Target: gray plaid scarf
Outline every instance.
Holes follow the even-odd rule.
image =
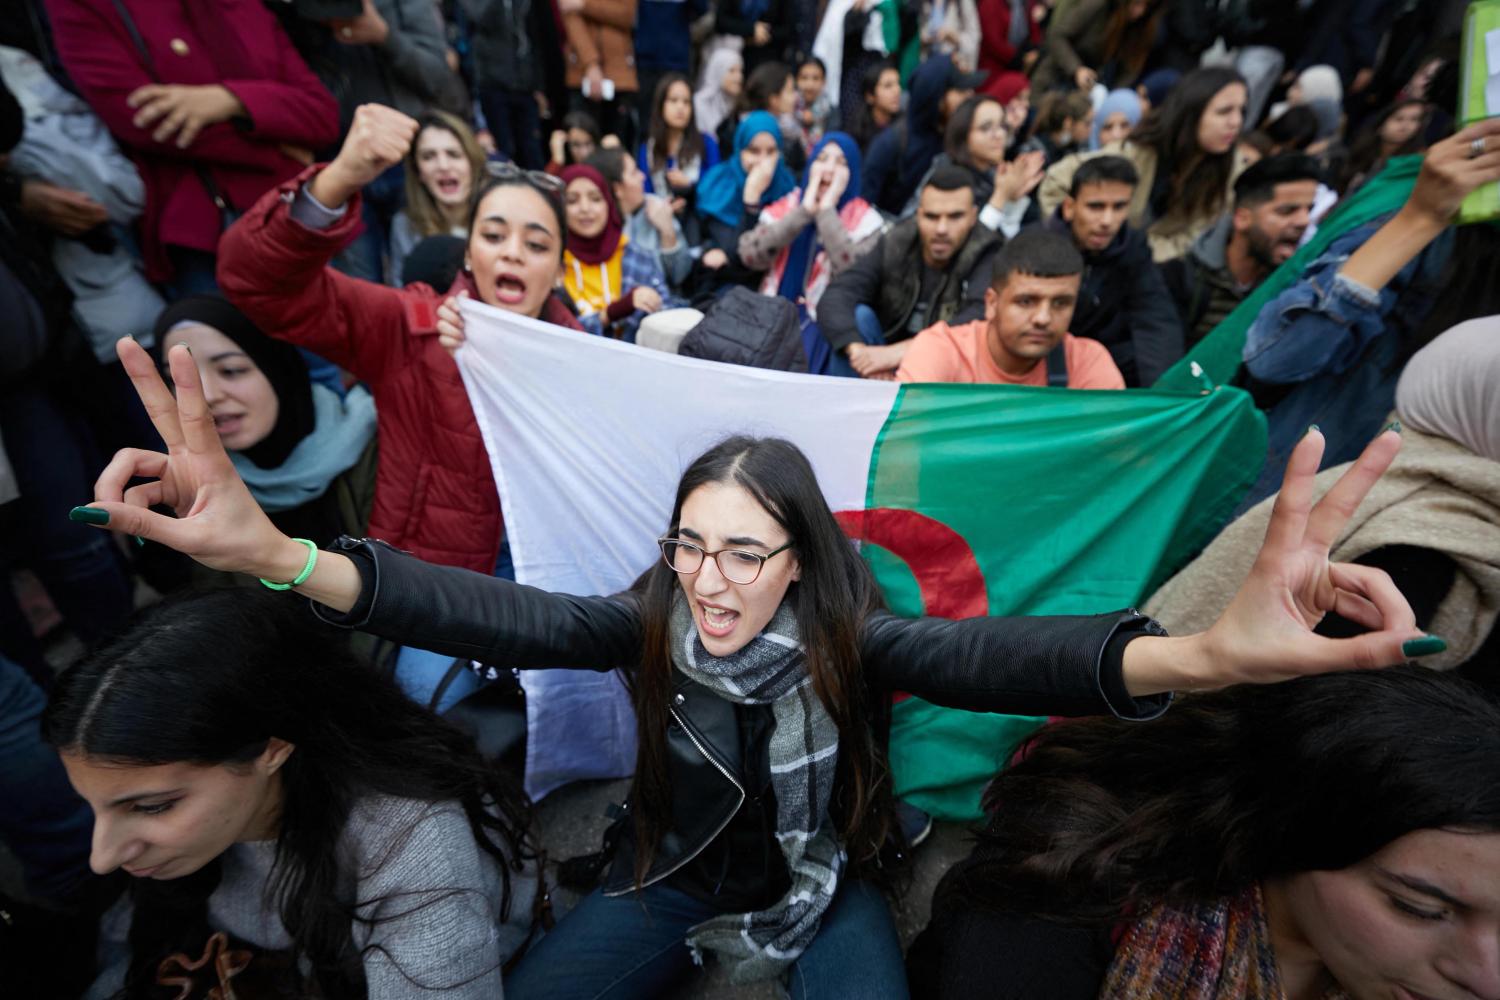
[[[704,648],[685,598],[679,591],[673,605],[671,632],[674,666],[688,678],[737,704],[773,705],[775,728],[768,745],[771,782],[777,801],[777,839],[792,880],[787,895],[763,911],[717,916],[691,929],[687,941],[698,961],[703,950],[714,951],[729,967],[732,982],[748,983],[780,976],[811,943],[838,887],[846,857],[827,816],[838,755],[838,729],[817,696],[805,667],[805,653],[794,611],[784,602],[765,629],[740,650],[726,657],[715,657]]]

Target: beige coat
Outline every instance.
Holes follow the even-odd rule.
[[[1172,212],[1149,223],[1149,201],[1156,174],[1157,158],[1154,150],[1126,140],[1092,152],[1076,153],[1065,157],[1049,168],[1037,192],[1043,218],[1049,218],[1069,193],[1074,175],[1082,162],[1095,156],[1118,155],[1131,161],[1140,177],[1131,202],[1129,223],[1133,226],[1145,229],[1154,259],[1157,263],[1183,256],[1198,237],[1219,219],[1218,213],[1187,218]],[[1226,209],[1232,199],[1232,184],[1248,165],[1240,153],[1236,152],[1226,197]]]
[[[1438,670],[1463,664],[1488,637],[1500,613],[1500,463],[1479,457],[1446,438],[1423,434],[1408,427],[1403,431],[1404,445],[1392,466],[1369,493],[1330,552],[1333,561],[1349,561],[1391,545],[1416,546],[1449,555],[1457,565],[1456,579],[1430,624],[1431,632],[1448,640],[1448,650],[1419,661]],[[1202,631],[1218,618],[1247,574],[1265,536],[1275,497],[1262,501],[1230,525],[1205,551],[1164,585],[1149,600],[1144,609],[1176,635]],[[1315,489],[1320,498],[1349,466],[1341,465],[1318,474]]]

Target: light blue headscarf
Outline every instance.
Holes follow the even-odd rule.
[[[321,497],[337,477],[357,462],[376,430],[376,412],[372,397],[363,387],[355,386],[343,400],[329,388],[313,383],[312,390],[316,418],[314,430],[299,442],[282,464],[273,468],[260,468],[238,452],[230,452],[229,457],[259,505],[270,513],[293,509]]]
[[[780,125],[774,115],[765,111],[756,111],[746,115],[735,130],[733,152],[704,175],[697,188],[697,209],[699,213],[736,227],[741,220],[743,195],[747,174],[740,162],[740,154],[758,134],[768,133],[776,140],[778,151],[782,148]],[[778,161],[774,175],[764,197],[766,204],[774,201],[793,189],[797,184],[782,160]]]
[[[1100,148],[1100,132],[1106,120],[1114,113],[1125,113],[1133,129],[1139,122],[1142,115],[1142,108],[1140,98],[1132,89],[1117,89],[1110,92],[1096,110],[1091,130],[1088,149],[1095,150]]]

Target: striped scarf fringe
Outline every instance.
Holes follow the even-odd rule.
[[[714,952],[729,968],[731,981],[740,984],[779,978],[811,943],[833,899],[847,858],[827,818],[838,754],[838,729],[813,690],[794,612],[784,603],[764,630],[741,649],[727,657],[714,657],[703,646],[684,595],[677,594],[671,621],[674,666],[690,679],[736,704],[772,705],[775,724],[768,751],[772,787],[777,799],[777,840],[791,877],[790,891],[771,907],[757,912],[719,915],[691,929],[687,940],[697,962],[705,951]]]

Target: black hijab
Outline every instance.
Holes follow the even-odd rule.
[[[266,439],[239,453],[260,468],[275,468],[283,464],[296,446],[315,429],[316,421],[310,376],[306,364],[295,347],[267,336],[235,307],[219,296],[199,295],[180,299],[166,308],[157,319],[155,330],[159,352],[168,331],[181,323],[197,323],[213,328],[234,342],[266,376],[278,398],[279,405],[277,422]]]

